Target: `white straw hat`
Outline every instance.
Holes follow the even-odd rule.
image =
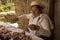
[[[42,2],[37,1],[33,1],[31,4],[31,6],[38,5],[44,7],[45,7],[44,4],[40,3]]]

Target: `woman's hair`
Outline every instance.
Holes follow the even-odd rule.
[[[39,9],[41,14],[42,12],[43,14],[43,11],[44,7],[38,5],[34,5],[34,6],[31,6],[31,8],[35,6]]]
[[[44,9],[44,7],[38,5],[35,5],[31,6],[31,8],[35,6],[40,9]]]

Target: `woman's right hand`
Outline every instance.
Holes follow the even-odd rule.
[[[39,26],[32,24],[33,25],[29,25],[29,28],[32,30],[39,30]]]

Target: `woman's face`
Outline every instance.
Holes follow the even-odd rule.
[[[40,9],[38,7],[34,6],[31,8],[31,10],[34,16],[38,16],[40,13]]]

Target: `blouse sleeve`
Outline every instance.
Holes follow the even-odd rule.
[[[48,19],[44,16],[41,18],[40,19],[38,22],[39,27],[40,25],[40,31],[39,29],[40,34],[45,36],[48,37],[51,35],[49,24],[49,23]],[[41,20],[42,18],[42,22]]]

